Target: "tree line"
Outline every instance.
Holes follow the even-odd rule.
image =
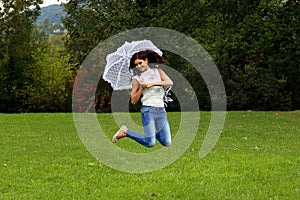
[[[72,86],[78,69],[86,57],[97,44],[118,33],[131,29],[143,27],[161,27],[175,30],[193,38],[199,42],[212,57],[218,67],[225,85],[227,97],[227,105],[229,110],[291,110],[300,109],[300,47],[299,42],[300,2],[296,0],[217,0],[186,1],[172,0],[137,0],[133,1],[107,0],[70,0],[64,7],[67,13],[63,21],[65,27],[68,31],[66,36],[49,37],[35,27],[34,22],[39,14],[41,0],[25,1],[12,1],[4,0],[0,16],[0,50],[0,112],[71,112],[72,92]],[[183,59],[169,52],[164,52],[170,66],[178,71],[189,81],[197,95],[200,109],[210,110],[210,98],[205,84],[201,77],[193,67]],[[98,112],[110,112],[110,101],[112,90],[106,82],[99,80],[94,106]],[[175,101],[168,109],[173,110],[179,110],[180,106],[176,101],[176,94]],[[131,106],[133,111],[136,107]]]

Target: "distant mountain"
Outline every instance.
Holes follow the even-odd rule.
[[[51,23],[56,23],[54,22],[62,23],[62,17],[64,17],[66,16],[66,12],[64,10],[63,6],[57,5],[52,5],[45,7],[41,8],[41,14],[37,19],[36,24],[41,25],[39,24],[43,24],[45,19],[47,18],[49,19]]]

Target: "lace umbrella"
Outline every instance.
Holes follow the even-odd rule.
[[[126,42],[114,52],[108,55],[107,55],[106,59],[107,63],[105,67],[103,75],[103,79],[110,83],[113,89],[113,90],[117,90],[130,89],[132,85],[131,84],[132,75],[131,72],[129,68],[130,62],[132,55],[140,51],[146,50],[150,50],[154,51],[161,56],[163,54],[160,49],[157,48],[151,41],[147,40],[142,40],[138,41]]]

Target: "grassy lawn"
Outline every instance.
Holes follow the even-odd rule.
[[[0,199],[115,199],[239,199],[252,200],[261,199],[271,200],[280,199],[300,199],[300,111],[286,112],[252,112],[240,111],[238,112],[228,112],[224,129],[215,147],[204,159],[200,159],[198,153],[209,124],[210,112],[201,112],[201,119],[197,135],[191,146],[177,161],[162,169],[153,172],[136,174],[118,171],[99,163],[87,150],[77,134],[71,113],[46,114],[0,114]],[[99,114],[98,118],[101,123],[106,125],[107,130],[111,130],[110,138],[118,128],[112,121],[112,114]],[[122,148],[139,151],[151,151],[127,139],[123,139],[116,144]],[[172,131],[177,129],[179,121],[179,113],[168,113]],[[139,123],[139,113],[132,113],[132,117]],[[154,149],[163,148],[158,144]]]

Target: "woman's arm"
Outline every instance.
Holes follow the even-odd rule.
[[[146,88],[149,88],[153,86],[172,86],[173,84],[173,82],[164,71],[160,68],[158,68],[159,73],[162,80],[163,81],[157,82],[150,82],[145,84]]]
[[[131,98],[131,102],[132,104],[136,104],[140,98],[143,91],[143,87],[142,86],[141,88],[139,83],[136,79],[132,79],[132,85]]]

